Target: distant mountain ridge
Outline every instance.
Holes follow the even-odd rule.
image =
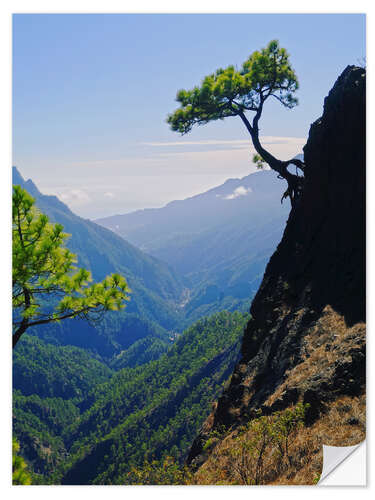
[[[280,240],[290,208],[288,202],[279,203],[286,187],[284,182],[277,178],[273,171],[266,170],[251,174],[240,179],[228,179],[224,184],[192,197],[179,201],[172,201],[162,208],[140,210],[127,214],[99,219],[96,222],[112,230],[150,254],[168,263],[184,278],[186,286],[190,288],[190,294],[185,301],[185,313],[189,318],[196,319],[203,314],[210,314],[225,308],[232,310],[238,308],[247,309],[261,281],[267,261]]]
[[[277,179],[274,171],[266,170],[261,172],[256,172],[239,179],[232,178],[227,180],[222,184],[207,191],[183,200],[175,200],[170,202],[162,208],[148,208],[125,214],[96,219],[96,223],[108,228],[137,245],[150,251],[154,251],[158,248],[157,239],[166,232],[170,234],[178,230],[189,231],[196,233],[210,228],[219,222],[219,215],[221,223],[248,211],[250,206],[254,210],[259,201],[279,201],[278,195],[285,190],[284,182]],[[182,228],[181,221],[184,216],[184,225]],[[199,231],[196,223],[199,217]],[[157,227],[153,227],[156,222]]]

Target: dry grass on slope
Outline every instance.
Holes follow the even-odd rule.
[[[284,380],[264,404],[265,413],[273,412],[288,397],[288,393],[298,394],[298,400],[302,401],[307,391],[314,393],[316,400],[322,402],[316,409],[312,425],[296,426],[289,438],[288,453],[282,452],[274,441],[269,442],[263,451],[261,459],[262,472],[259,478],[259,454],[249,445],[254,439],[249,422],[247,433],[238,428],[222,436],[212,434],[206,443],[204,451],[207,459],[195,474],[195,480],[200,484],[315,484],[319,479],[322,469],[322,445],[341,446],[350,446],[361,442],[365,437],[365,396],[363,392],[364,367],[363,358],[365,343],[365,324],[361,322],[349,328],[342,317],[328,305],[318,321],[309,328],[304,336],[301,352],[301,362],[285,374]],[[292,407],[292,401],[287,406]]]
[[[322,471],[323,462],[322,449],[322,444],[333,446],[351,446],[357,444],[365,439],[366,431],[366,416],[365,395],[358,398],[351,398],[347,396],[337,399],[331,406],[328,413],[318,420],[313,426],[302,428],[297,434],[293,443],[293,451],[291,451],[294,458],[293,466],[281,473],[271,484],[295,484],[299,485],[316,483],[319,478]]]
[[[310,427],[301,426],[296,428],[289,438],[288,454],[281,455],[279,448],[273,444],[266,447],[262,460],[261,473],[258,484],[315,484],[319,479],[322,469],[322,444],[341,446],[348,446],[361,442],[365,437],[365,397],[353,398],[346,396],[338,399],[331,405],[329,411]],[[260,454],[250,452],[250,444],[254,437],[250,431],[242,433],[237,430],[228,435],[223,440],[213,437],[208,444],[212,449],[209,457],[196,473],[194,479],[196,484],[235,485],[246,485],[256,484],[255,477]]]
[[[296,388],[300,393],[312,387],[320,385],[324,382],[331,384],[335,377],[335,373],[339,364],[350,363],[354,352],[363,350],[366,340],[366,331],[364,323],[358,323],[348,329],[343,318],[329,306],[326,306],[319,320],[309,329],[304,337],[301,351],[302,361],[293,368],[285,373],[284,381],[264,404],[270,407],[289,389]],[[351,382],[350,377],[347,381],[349,386]]]

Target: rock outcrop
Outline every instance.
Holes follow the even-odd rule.
[[[197,468],[210,458],[202,448],[211,432],[220,428],[233,429],[254,418],[260,408],[265,415],[283,409],[300,401],[310,404],[306,418],[307,425],[314,425],[340,397],[354,398],[364,394],[365,388],[365,98],[365,69],[348,66],[341,75],[325,100],[323,115],[311,127],[304,153],[306,167],[304,191],[296,207],[291,210],[283,238],[269,262],[261,285],[251,307],[252,318],[245,329],[242,347],[242,357],[236,367],[229,386],[218,401],[216,408],[204,425],[190,452],[187,462]],[[352,444],[358,437],[358,432],[353,439],[336,445]]]

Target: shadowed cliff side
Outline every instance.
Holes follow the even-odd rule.
[[[304,192],[296,207],[291,211],[282,240],[269,262],[261,285],[251,307],[252,318],[245,329],[242,347],[242,358],[235,368],[229,387],[220,398],[214,411],[208,419],[193,444],[187,461],[196,468],[209,469],[212,450],[204,446],[208,438],[216,429],[227,429],[227,434],[255,417],[260,408],[264,416],[284,409],[301,401],[310,405],[306,415],[306,426],[314,427],[317,441],[316,455],[320,455],[321,443],[342,446],[353,444],[364,438],[365,328],[365,69],[349,65],[337,80],[325,101],[323,116],[312,124],[304,153],[306,167]],[[348,409],[344,416],[348,421],[352,419],[344,433],[333,428],[329,432],[329,416],[342,399],[356,402],[356,417]],[[302,475],[297,472],[285,482],[311,482],[311,472]],[[319,435],[319,422],[325,420],[325,434]],[[298,471],[309,467],[301,457]],[[321,465],[321,458],[316,458],[315,474]],[[276,481],[270,475],[269,482]]]

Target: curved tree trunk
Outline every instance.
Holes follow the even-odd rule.
[[[19,327],[15,332],[12,337],[12,347],[14,348],[20,338],[24,332],[25,332],[29,325],[29,321],[27,318],[23,318],[21,323]],[[25,308],[26,310],[29,306],[30,308],[31,300],[31,296],[29,290],[25,287],[24,286],[23,291]]]
[[[23,325],[21,323],[21,325],[12,336],[12,346],[13,350],[22,335],[26,330],[28,326],[27,324]]]
[[[286,197],[290,197],[292,208],[294,205],[302,191],[304,178],[296,174],[292,174],[287,168],[291,163],[304,172],[304,165],[302,161],[297,159],[292,159],[287,161],[283,161],[276,158],[268,151],[264,149],[259,140],[259,132],[257,124],[257,116],[254,118],[255,126],[252,126],[242,111],[239,114],[251,137],[253,145],[256,151],[269,166],[273,170],[277,172],[279,177],[285,179],[288,184],[288,188],[285,192],[281,200],[281,203]]]

